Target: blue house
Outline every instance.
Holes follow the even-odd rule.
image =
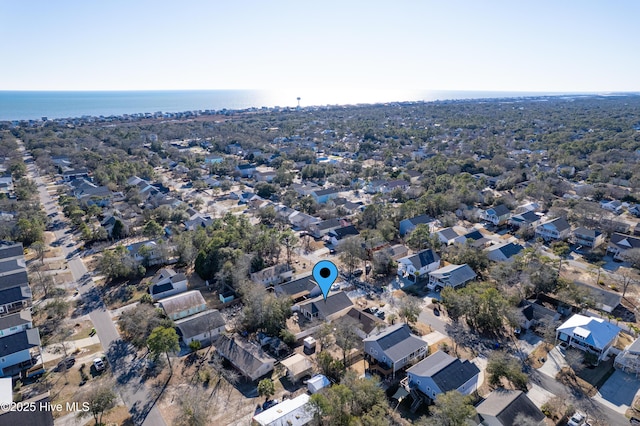
[[[0,338],[0,377],[7,377],[16,375],[33,365],[31,350],[33,348],[39,348],[40,344],[40,338],[38,328],[32,328]]]

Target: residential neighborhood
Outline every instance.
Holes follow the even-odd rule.
[[[65,119],[0,122],[0,352],[0,376],[12,379],[14,401],[40,399],[65,404],[101,395],[111,402],[100,412],[107,424],[176,424],[182,417],[197,413],[209,424],[394,424],[552,425],[584,415],[581,425],[620,425],[640,416],[640,364],[638,302],[640,295],[640,190],[637,147],[628,141],[626,155],[607,155],[610,127],[572,130],[572,138],[592,141],[588,151],[570,154],[563,125],[578,111],[598,123],[607,118],[631,141],[637,138],[621,103],[595,98],[567,100],[517,100],[535,124],[508,124],[525,113],[500,102],[412,103],[343,107],[276,108]],[[324,295],[311,271],[321,261],[331,261],[340,273]],[[74,424],[76,417],[69,408],[31,424]],[[466,107],[465,118],[453,119]]]

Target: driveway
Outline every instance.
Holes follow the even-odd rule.
[[[567,367],[568,365],[563,355],[558,349],[558,347],[554,347],[548,354],[545,362],[542,367],[539,368],[538,371],[550,377],[555,379],[557,374],[563,367]]]
[[[593,399],[600,402],[605,405],[618,412],[624,414],[629,407],[631,406],[636,395],[640,389],[640,380],[629,374],[616,370],[600,389]]]

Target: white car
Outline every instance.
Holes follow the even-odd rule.
[[[586,422],[586,416],[584,413],[577,411],[571,417],[567,422],[567,426],[583,426]]]
[[[105,369],[105,365],[103,360],[100,358],[96,358],[93,360],[93,364],[96,370],[97,371],[101,371]]]

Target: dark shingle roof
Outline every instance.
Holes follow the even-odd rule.
[[[10,242],[0,241],[0,259],[4,259],[12,257],[20,256],[24,255],[23,247],[21,243],[14,243]]]
[[[279,285],[275,287],[276,294],[280,295],[295,296],[301,293],[306,293],[310,292],[317,285],[312,281],[312,277],[313,276],[309,275],[286,283],[284,283]]]
[[[338,240],[340,240],[348,236],[352,236],[359,235],[358,231],[353,225],[349,225],[349,226],[338,228],[332,231],[335,235]]]
[[[421,269],[423,267],[440,260],[440,256],[431,249],[426,249],[407,258],[417,270]]]
[[[503,390],[495,390],[488,395],[486,399],[475,408],[480,416],[486,415],[487,416],[495,417],[505,426],[515,425],[514,421],[516,416],[521,413],[539,422],[546,417],[522,391]]]
[[[29,287],[25,285],[26,286],[17,286],[5,289],[0,291],[0,305],[2,305],[22,300],[32,299],[32,295]]]
[[[220,313],[217,309],[213,309],[202,312],[177,321],[175,323],[176,328],[178,328],[183,338],[188,338],[194,336],[196,336],[225,325],[225,321]]]
[[[521,252],[524,248],[524,247],[518,244],[510,243],[509,243],[499,248],[499,249],[507,259],[511,258],[511,257],[516,255]]]
[[[504,204],[500,204],[495,206],[488,210],[492,210],[496,213],[494,214],[499,217],[510,213],[510,211]]]
[[[0,280],[0,289],[7,289],[12,287],[23,286],[28,286],[28,277],[26,271],[21,271],[8,275],[2,276]]]
[[[345,292],[340,291],[329,295],[325,301],[323,295],[309,302],[302,304],[301,307],[306,306],[309,310],[309,304],[313,314],[317,312],[320,317],[325,318],[349,307],[353,306],[353,304]]]
[[[40,345],[40,340],[38,328],[33,328],[21,332],[0,338],[0,357],[4,357],[14,353]]]
[[[9,315],[0,318],[0,330],[4,330],[13,327],[24,325],[32,322],[32,318],[31,313],[29,309],[23,309],[22,311]]]
[[[479,368],[468,360],[462,361],[456,358],[456,359],[432,376],[432,378],[442,392],[446,392],[457,389],[480,372]]]
[[[407,324],[398,324],[398,325],[390,327],[381,333],[375,336],[368,337],[363,341],[376,341],[386,355],[392,362],[396,362],[414,352],[427,345],[425,341],[412,334]]]
[[[246,341],[238,337],[234,337],[230,338],[225,335],[221,335],[215,345],[217,350],[222,356],[228,360],[237,368],[247,376],[254,376],[260,367],[265,363],[273,363],[276,361],[257,346]]]

